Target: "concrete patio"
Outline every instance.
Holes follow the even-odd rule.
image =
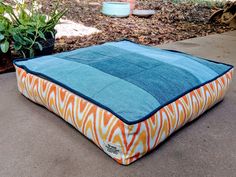
[[[74,176],[87,177],[111,177],[113,176],[126,177],[138,176],[143,177],[162,177],[177,176],[181,177],[186,176],[196,177],[200,176],[215,177],[221,177],[225,176],[230,177],[236,176],[236,77],[234,80],[224,101],[213,109],[209,111],[196,121],[173,135],[155,151],[129,166],[123,166],[119,165],[77,131],[55,115],[43,108],[31,102],[24,97],[17,91],[15,73],[0,75],[0,177],[70,177]],[[236,31],[226,33],[207,36],[163,45],[158,47],[179,50],[203,57],[210,58],[231,64],[236,66]]]

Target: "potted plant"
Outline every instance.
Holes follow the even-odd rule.
[[[58,3],[55,8],[51,14],[47,15],[40,11],[39,5],[34,1],[30,4],[26,4],[24,1],[20,3],[16,1],[15,11],[9,11],[9,15],[11,18],[15,28],[12,28],[11,32],[14,44],[14,48],[17,52],[21,53],[24,58],[51,54],[53,51],[55,40],[55,36],[56,32],[54,28],[61,18],[66,12],[68,10],[59,10]]]
[[[12,28],[12,22],[6,17],[6,13],[12,8],[9,6],[5,6],[0,0],[0,73],[5,72],[13,68],[13,64],[12,63],[10,47],[11,35],[10,33]]]

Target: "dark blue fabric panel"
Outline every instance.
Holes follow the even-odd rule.
[[[102,71],[106,73],[110,74],[119,78],[125,79],[127,77],[137,74],[146,70],[147,69],[160,65],[164,63],[159,61],[146,58],[145,58],[141,55],[136,54],[127,52],[126,55],[120,55],[118,56],[105,59],[102,61],[100,60],[96,62],[90,63],[87,64]]]
[[[152,60],[154,59],[147,57],[143,57],[145,56],[136,53],[130,52],[126,52],[126,54],[124,55],[120,55],[116,57],[113,57],[117,60],[119,60],[119,62],[123,62],[133,64],[140,67],[146,69],[144,70],[151,68],[152,68],[159,65],[163,64],[163,62],[156,60]],[[118,50],[120,50],[119,47]]]
[[[57,56],[60,58],[70,60],[72,61],[90,65],[93,66],[97,66],[101,69],[100,64],[95,64],[93,63],[102,62],[103,64],[110,61],[104,61],[106,60],[110,60],[114,59],[115,60],[120,60],[116,62],[122,63],[121,62],[133,64],[139,67],[147,69],[150,68],[154,67],[162,63],[164,63],[157,60],[153,60],[153,59],[142,55],[112,46],[94,46],[89,50],[81,50],[83,51],[78,50],[78,52],[71,54],[73,55],[61,56]],[[129,65],[125,66],[128,68]]]
[[[61,58],[63,59],[65,59],[80,63],[87,64],[93,63],[95,62],[99,62],[110,58],[112,57],[107,56],[91,51],[81,51],[83,52],[79,52],[75,54],[64,57]],[[60,58],[62,57],[58,57]]]
[[[113,58],[117,56],[124,56],[129,54],[129,52],[125,50],[120,49],[112,46],[108,46],[102,45],[104,46],[94,46],[80,50],[78,50],[72,53],[65,56],[63,55],[58,55],[57,57],[64,59],[70,60],[76,62],[82,63],[85,64],[89,64],[102,61],[103,60],[108,60]]]
[[[169,64],[163,64],[161,65],[156,67],[145,71],[143,72],[125,79],[127,81],[134,84],[148,92],[156,98],[160,104],[163,104],[174,98],[178,96],[180,92],[185,92],[190,89],[202,83],[194,76],[190,73],[186,71],[176,67],[168,65]]]
[[[124,50],[113,46],[95,46],[88,50],[81,50],[83,51],[78,50],[78,52],[71,55],[65,56],[62,57],[62,59],[70,60],[76,62],[86,64],[107,73],[119,78],[123,79],[125,78],[141,72],[147,69],[163,64],[163,62],[158,61],[148,57],[145,57],[142,55]],[[60,55],[59,58],[61,58]]]
[[[104,72],[112,75],[119,78],[123,79],[131,75],[137,74],[138,73],[144,71],[144,69],[136,65],[130,63],[125,60],[123,61],[116,58],[112,59],[106,60],[100,62],[90,63],[89,65],[100,70]]]

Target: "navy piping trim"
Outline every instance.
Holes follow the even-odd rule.
[[[17,59],[13,61],[14,65],[23,69],[28,73],[33,74],[47,80],[52,82],[64,88],[88,101],[108,111],[128,125],[132,125],[144,121],[152,116],[161,109],[167,105],[175,101],[194,90],[195,90],[215,80],[216,80],[224,75],[232,69],[234,68],[232,65],[219,62],[201,58],[202,59],[212,62],[221,64],[229,66],[230,68],[218,76],[210,80],[192,88],[176,97],[172,99],[166,103],[158,107],[148,114],[142,118],[141,118],[138,120],[132,121],[128,121],[124,118],[109,108],[98,102],[75,90],[74,90],[62,83],[57,81],[56,80],[45,75],[31,70],[24,66],[16,63],[18,61],[23,61],[35,59],[37,58],[33,58],[31,59]],[[185,54],[192,56],[191,55],[186,53],[173,50],[167,50],[167,51]],[[163,49],[161,50],[165,50],[167,49]],[[125,40],[128,41],[130,40]]]

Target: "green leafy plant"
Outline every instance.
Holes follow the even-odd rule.
[[[7,12],[8,12],[12,10],[11,6],[4,5],[2,1],[0,0],[0,51],[3,53],[7,53],[9,51],[11,38],[12,23],[6,16]]]
[[[38,6],[40,5],[33,1],[30,4],[22,2],[23,3],[15,2],[16,4],[14,11],[9,11],[9,15],[14,25],[14,28],[12,28],[11,32],[14,43],[14,49],[22,54],[24,58],[27,57],[35,57],[35,51],[38,50],[43,51],[43,41],[47,41],[48,38],[55,38],[55,34],[56,32],[54,28],[61,18],[66,12],[68,10],[63,10],[59,11],[58,3],[52,13],[48,15],[41,12]]]

